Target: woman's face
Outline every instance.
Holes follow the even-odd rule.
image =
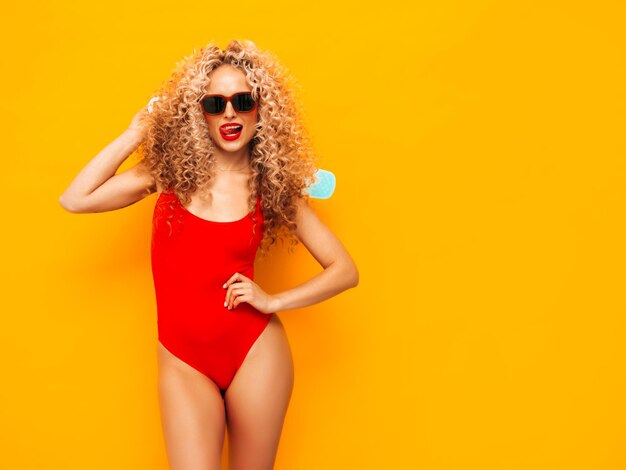
[[[222,114],[207,114],[203,108],[203,113],[208,126],[210,136],[216,146],[227,152],[235,152],[247,146],[256,133],[255,125],[258,119],[258,104],[251,112],[237,112],[229,100]],[[206,95],[219,94],[228,97],[241,92],[249,92],[253,89],[247,84],[244,73],[233,66],[226,64],[218,67],[211,74],[211,79],[205,93]],[[235,124],[243,127],[237,132],[224,128],[224,126]]]

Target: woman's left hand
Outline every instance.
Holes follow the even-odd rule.
[[[261,312],[269,314],[274,312],[275,297],[267,293],[257,284],[252,280],[242,274],[237,272],[222,286],[227,289],[224,306],[230,309],[234,308],[242,302],[246,302]]]

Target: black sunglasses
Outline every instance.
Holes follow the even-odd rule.
[[[236,112],[241,112],[245,113],[253,111],[256,107],[257,103],[252,97],[251,92],[241,92],[227,97],[227,96],[217,94],[205,95],[201,98],[201,104],[205,113],[210,114],[220,114],[224,112],[227,102],[231,102],[233,107]]]

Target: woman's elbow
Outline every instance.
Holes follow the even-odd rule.
[[[344,286],[343,289],[353,288],[357,286],[359,281],[359,272],[353,260],[349,258],[343,258],[332,263],[324,269],[331,269],[335,271],[335,275],[340,284]]]
[[[358,285],[359,281],[359,271],[354,262],[350,262],[349,267],[349,273],[348,277],[350,280],[349,286],[351,287],[355,287]]]
[[[82,208],[78,202],[67,194],[63,193],[59,198],[59,203],[63,209],[71,213],[81,213],[86,211]]]

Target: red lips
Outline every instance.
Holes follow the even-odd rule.
[[[230,129],[235,129],[240,130],[244,126],[243,125],[236,123],[228,123],[221,126],[220,127],[220,131],[224,132],[225,133],[234,132]]]
[[[223,125],[219,128],[222,138],[226,140],[236,140],[241,134],[243,127],[243,125],[235,123],[228,123]]]

